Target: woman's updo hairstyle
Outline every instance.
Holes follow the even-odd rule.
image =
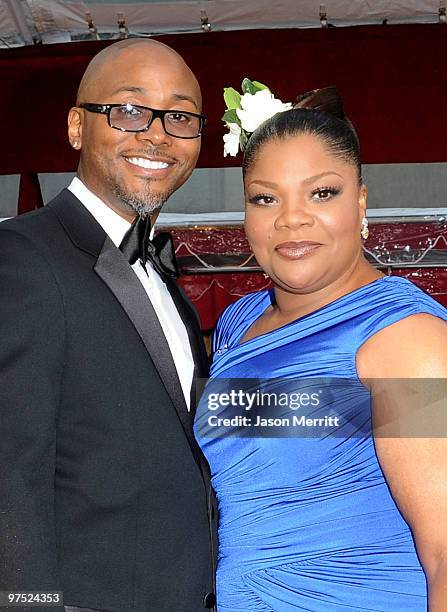
[[[299,135],[312,135],[320,138],[327,148],[334,156],[342,159],[355,166],[360,184],[362,182],[361,173],[361,162],[359,141],[353,125],[344,113],[342,100],[336,87],[333,86],[314,90],[298,96],[291,110],[278,113],[260,125],[250,137],[244,151],[243,170],[244,175],[255,160],[260,148],[265,144],[274,139],[282,139]]]

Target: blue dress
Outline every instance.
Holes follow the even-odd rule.
[[[358,379],[355,361],[358,348],[377,331],[410,315],[427,312],[447,321],[447,310],[404,278],[383,277],[344,296],[316,311],[278,329],[240,344],[246,331],[272,303],[273,293],[269,291],[249,294],[227,308],[219,321],[214,340],[215,351],[210,384],[220,383],[227,389],[239,379],[256,379],[258,386],[269,380],[321,380],[344,381],[348,384],[342,393],[333,392],[330,412],[339,416],[338,428],[320,423],[303,434],[290,433],[290,428],[266,428],[247,426],[239,421],[239,430],[221,427],[218,433],[210,433],[209,416],[229,416],[228,399],[223,413],[210,408],[208,386],[198,407],[195,424],[196,436],[210,465],[219,508],[219,557],[217,573],[218,612],[290,612],[294,611],[329,612],[365,611],[384,612],[425,612],[427,608],[426,580],[416,553],[411,533],[391,495],[378,462],[372,437],[369,393]],[[277,413],[283,416],[290,406],[285,406]],[[312,412],[307,401],[307,416]]]

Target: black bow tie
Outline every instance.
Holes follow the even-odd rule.
[[[155,270],[163,277],[177,278],[179,275],[172,238],[169,232],[163,232],[156,235],[153,240],[150,240],[151,223],[149,215],[144,218],[137,217],[134,221],[129,229],[124,236],[119,248],[128,259],[132,266],[139,258],[145,269],[147,260],[151,262]]]

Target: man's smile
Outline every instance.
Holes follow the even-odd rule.
[[[155,154],[157,155],[151,154],[133,153],[129,152],[122,155],[127,164],[131,165],[133,174],[156,179],[157,178],[161,179],[168,175],[177,163],[177,160],[163,155]]]
[[[151,169],[156,170],[169,168],[170,164],[166,162],[153,160],[141,157],[125,157],[126,161],[136,166],[147,169]]]

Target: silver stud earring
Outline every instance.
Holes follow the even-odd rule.
[[[76,149],[78,146],[78,141],[74,141],[70,144],[72,144],[72,147]]]
[[[362,221],[361,222],[362,227],[361,228],[361,237],[365,240],[367,240],[369,236],[369,232],[368,221],[366,217],[363,217]]]

